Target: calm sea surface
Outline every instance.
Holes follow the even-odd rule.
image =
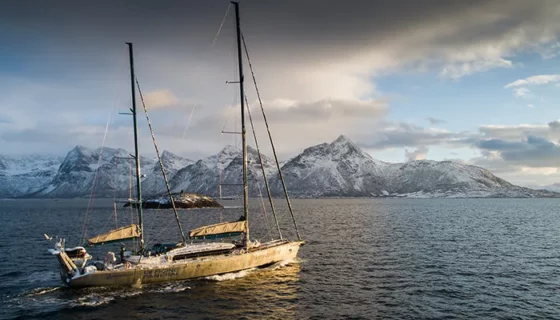
[[[88,200],[0,200],[0,318],[75,319],[331,319],[434,319],[499,319],[560,318],[560,199],[361,199],[293,200],[301,232],[307,243],[301,249],[299,262],[201,280],[121,289],[72,289],[61,287],[56,259],[46,251],[55,243],[44,239],[43,234],[67,237],[67,246],[78,244],[87,221],[87,236],[130,222],[131,211],[120,208],[115,218],[112,200],[97,200],[89,211]],[[177,229],[171,212],[167,210],[146,210],[147,242],[178,240]],[[240,209],[180,211],[180,216],[187,230],[205,223],[239,218]],[[255,227],[255,235],[266,239],[276,236],[268,232],[271,222],[253,199],[255,210],[251,222]],[[290,235],[290,218],[278,202],[284,234]],[[118,247],[106,246],[87,250],[96,257]]]

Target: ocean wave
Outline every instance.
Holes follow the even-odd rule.
[[[251,273],[251,272],[255,270],[256,269],[246,269],[248,270],[244,270],[236,272],[228,273],[219,275],[215,275],[202,278],[210,281],[218,281],[216,282],[223,281],[232,280],[244,277]]]
[[[162,286],[161,287],[150,290],[150,292],[161,293],[175,293],[180,292],[191,289],[191,287],[183,283],[176,283],[178,284],[173,284]]]
[[[38,296],[50,293],[58,290],[64,287],[46,287],[44,288],[37,288],[31,291],[30,293],[26,294],[27,297],[31,297]]]
[[[90,307],[95,307],[107,304],[117,298],[113,295],[91,294],[79,298],[72,303],[72,306],[77,307],[81,307],[85,306]]]
[[[41,271],[39,272],[33,272],[27,275],[22,279],[25,281],[31,283],[54,281],[58,279],[59,277],[59,273],[55,271]]]

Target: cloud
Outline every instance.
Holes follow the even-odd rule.
[[[553,45],[560,33],[560,22],[557,13],[560,3],[499,0],[369,1],[334,2],[326,5],[324,1],[247,1],[242,2],[242,29],[248,44],[260,91],[274,122],[272,126],[282,142],[288,144],[283,151],[294,153],[302,147],[334,138],[343,132],[377,148],[396,146],[416,147],[421,145],[459,143],[467,134],[408,127],[404,124],[385,122],[381,119],[389,107],[376,85],[376,80],[387,74],[421,67],[440,73],[442,77],[455,79],[495,68],[512,68],[520,54]],[[212,44],[228,4],[219,2],[172,1],[98,2],[85,5],[70,1],[45,3],[24,0],[1,5],[0,24],[7,33],[0,34],[10,65],[23,66],[17,76],[28,80],[33,90],[17,90],[0,85],[0,97],[10,97],[10,115],[19,127],[13,130],[37,129],[48,124],[63,128],[105,123],[107,113],[114,107],[126,110],[129,106],[126,41],[134,42],[137,75],[144,90],[156,94],[149,106],[158,108],[159,120],[153,115],[153,125],[161,131],[160,144],[183,147],[176,135],[180,137],[191,109],[184,106],[186,101],[196,101],[197,107],[189,134],[199,133],[201,150],[211,152],[220,141],[224,110],[237,102],[238,86],[224,84],[228,80],[236,80],[233,17],[229,15],[216,44]],[[255,100],[250,74],[246,71],[247,94],[251,102]],[[29,118],[29,114],[43,114],[44,109],[50,111],[49,119]],[[99,145],[99,136],[92,135],[86,145]],[[71,136],[70,142],[88,138]],[[19,150],[28,149],[23,142]]]
[[[532,109],[535,108],[535,105],[531,104],[528,104],[527,107]]]
[[[484,155],[479,157],[471,159],[468,163],[482,167],[488,170],[502,178],[514,184],[525,186],[538,184],[541,185],[551,184],[560,181],[560,174],[556,167],[531,167],[515,164],[505,161],[500,156],[491,157]]]
[[[471,134],[464,132],[451,132],[442,129],[428,128],[424,128],[413,124],[398,122],[379,122],[374,126],[375,130],[366,134],[358,136],[357,143],[361,146],[368,149],[379,150],[388,148],[411,147],[415,147],[435,145],[452,146],[463,146],[470,143]]]
[[[487,71],[491,69],[498,68],[512,68],[513,64],[511,60],[507,60],[502,58],[482,58],[479,60],[475,60],[469,61],[459,62],[445,66],[441,72],[440,75],[445,77],[449,77],[453,79],[457,79],[462,77],[476,73]]]
[[[373,119],[383,117],[387,110],[387,103],[382,100],[368,100],[366,101],[354,99],[325,99],[321,100],[306,102],[279,100],[274,100],[267,104],[267,116],[277,122],[289,121],[293,123],[295,121],[301,122],[308,121],[327,121],[333,119],[339,120],[366,117]],[[257,106],[256,101],[251,105]]]
[[[530,96],[530,90],[526,87],[529,86],[545,85],[548,84],[558,82],[560,81],[560,74],[550,74],[548,75],[537,75],[528,77],[523,79],[519,79],[505,85],[504,88],[508,89],[512,89],[515,97],[520,98],[526,98]]]
[[[429,148],[425,146],[421,146],[409,152],[408,149],[405,149],[405,161],[423,160],[426,159],[427,153],[429,149]]]
[[[156,109],[170,107],[175,107],[179,105],[180,101],[171,91],[166,89],[148,92],[144,94],[144,100],[148,109]]]
[[[552,59],[558,56],[560,52],[560,42],[550,42],[552,43],[544,44],[542,45],[537,48],[537,51],[541,56],[544,60]]]
[[[479,127],[479,135],[474,134],[464,141],[470,143],[473,148],[481,154],[473,158],[467,162],[485,168],[505,179],[516,184],[527,185],[538,183],[543,184],[549,184],[560,181],[560,173],[556,169],[560,164],[560,147],[556,141],[560,141],[560,121],[556,120],[545,124],[525,124],[513,126],[490,125]]]
[[[482,140],[477,142],[476,146],[484,151],[495,152],[505,161],[513,164],[531,167],[553,167],[560,166],[560,146],[542,137],[528,136],[524,141],[511,141],[496,139]]]
[[[430,117],[427,118],[427,119],[431,125],[437,125],[446,123],[446,121],[441,119]]]
[[[513,88],[514,94],[514,96],[519,98],[523,98],[527,97],[530,93],[530,90],[524,87],[521,87],[517,88]]]
[[[520,79],[512,82],[505,85],[504,88],[511,88],[523,86],[534,85],[542,85],[550,83],[559,82],[560,80],[560,74],[550,74],[546,75],[537,75],[528,77],[524,79]]]
[[[270,129],[273,135],[277,151],[287,157],[292,156],[311,145],[334,139],[342,133],[352,136],[367,131],[371,131],[372,124],[382,120],[387,110],[387,103],[383,100],[331,99],[304,102],[291,100],[278,99],[274,100],[264,100],[263,104]],[[206,142],[204,149],[215,153],[225,143],[234,143],[236,136],[222,135],[221,130],[232,132],[239,132],[239,104],[222,108],[218,113],[195,118],[192,123],[187,136],[191,137],[195,135],[202,141]],[[265,152],[269,146],[263,119],[260,108],[257,101],[250,101],[249,106],[258,137]],[[162,128],[165,134],[171,135],[175,132],[184,130],[184,123],[176,128],[169,126]],[[253,140],[250,127],[249,119],[245,118],[250,135],[249,142]]]
[[[524,124],[508,126],[504,125],[488,125],[479,127],[479,132],[483,135],[482,139],[500,139],[514,141],[526,139],[529,136],[543,137],[552,140],[556,141],[560,140],[560,120],[555,120],[545,124]]]
[[[0,124],[13,124],[13,120],[9,119],[11,118],[7,116],[0,116]]]

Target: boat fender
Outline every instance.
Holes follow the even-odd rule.
[[[97,269],[95,266],[91,265],[84,268],[84,273],[87,274],[92,273],[98,270]]]
[[[113,265],[116,261],[116,258],[114,252],[109,251],[105,256],[104,259],[105,264]]]

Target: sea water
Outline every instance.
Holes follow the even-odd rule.
[[[105,199],[95,201],[88,209],[89,200],[0,200],[0,303],[0,318],[73,319],[239,319],[370,319],[443,318],[473,319],[558,318],[560,314],[560,199],[345,199],[293,200],[294,210],[299,223],[300,232],[307,243],[301,248],[298,261],[281,263],[268,268],[251,270],[199,280],[143,286],[139,288],[106,288],[72,289],[63,287],[58,274],[56,258],[47,253],[58,235],[66,237],[68,246],[80,244],[85,230],[88,236],[135,220],[135,211],[119,208],[115,216],[112,201]],[[144,210],[147,243],[176,241],[180,239],[172,212],[168,210]],[[208,223],[238,219],[242,212],[238,210],[182,210],[179,214],[186,230]],[[255,199],[249,222],[255,227],[255,235],[265,240],[278,237],[268,207],[264,212]],[[292,223],[285,206],[277,199],[278,213],[284,236],[294,237]],[[109,250],[120,250],[117,245],[87,249],[95,257],[100,257]],[[55,238],[47,242],[43,233]]]

